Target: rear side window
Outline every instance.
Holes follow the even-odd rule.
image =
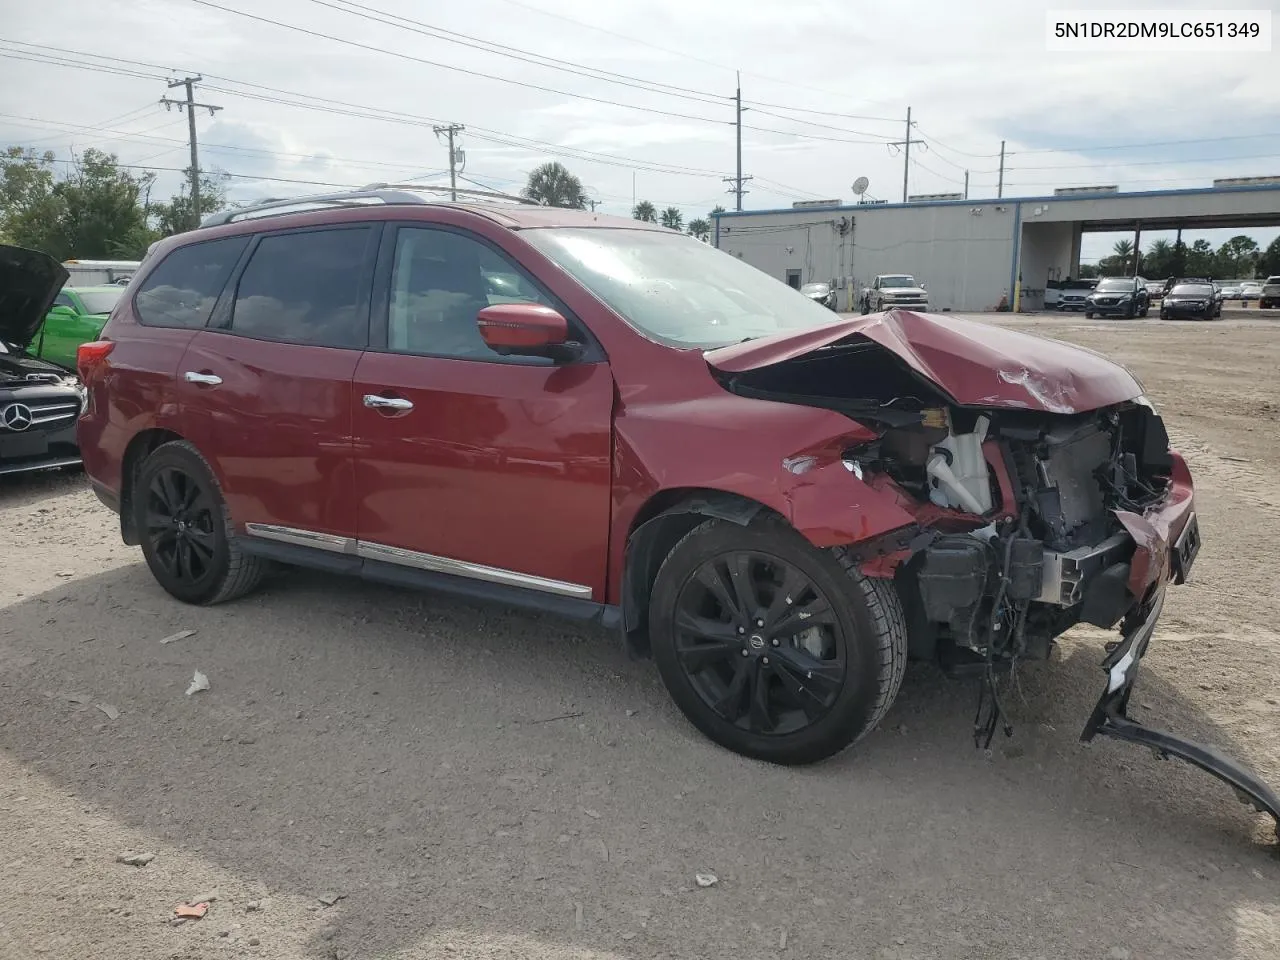
[[[221,292],[249,241],[249,237],[240,236],[186,245],[171,252],[142,282],[135,297],[135,308],[140,322],[152,326],[195,328],[206,324]]]
[[[360,308],[361,290],[369,255],[370,227],[263,236],[240,277],[230,325],[232,332],[248,337],[323,346],[356,348],[367,345],[367,311]]]

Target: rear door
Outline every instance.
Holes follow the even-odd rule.
[[[351,421],[353,372],[367,342],[369,293],[380,225],[368,223],[270,233],[256,237],[227,296],[220,302],[210,325],[191,340],[179,369],[184,428],[216,472],[237,528],[276,540],[346,550],[355,531]]]
[[[479,309],[492,303],[522,301],[552,306],[566,316],[575,337],[592,344],[588,333],[563,304],[496,246],[472,233],[450,228],[407,225],[387,228],[374,299],[373,344],[360,360],[354,389],[359,551],[366,558],[583,599],[603,598],[610,512],[613,379],[600,347],[592,345],[580,361],[561,365],[543,358],[499,357],[483,343],[474,318]]]

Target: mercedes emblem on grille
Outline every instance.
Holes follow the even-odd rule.
[[[8,429],[16,432],[28,429],[33,424],[33,417],[31,409],[22,403],[12,403],[0,410],[0,422]]]

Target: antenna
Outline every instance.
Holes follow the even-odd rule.
[[[865,176],[859,176],[852,185],[852,190],[855,195],[861,196],[865,193],[869,186],[869,179]]]

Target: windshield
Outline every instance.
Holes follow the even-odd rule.
[[[880,288],[911,288],[916,286],[914,278],[908,275],[898,275],[896,276],[884,276],[880,278]]]
[[[1207,297],[1213,295],[1214,290],[1211,284],[1179,284],[1174,287],[1172,291],[1172,295],[1177,296],[1192,296]]]
[[[1135,287],[1135,282],[1130,279],[1102,279],[1097,285],[1096,292],[1118,292],[1122,291],[1129,292],[1133,291]]]
[[[117,290],[103,291],[76,291],[89,314],[109,314],[113,309],[124,292],[124,287]]]
[[[762,271],[693,238],[672,232],[601,228],[540,228],[523,231],[523,236],[646,336],[672,346],[712,348],[770,335],[827,325],[837,319],[830,310]]]

